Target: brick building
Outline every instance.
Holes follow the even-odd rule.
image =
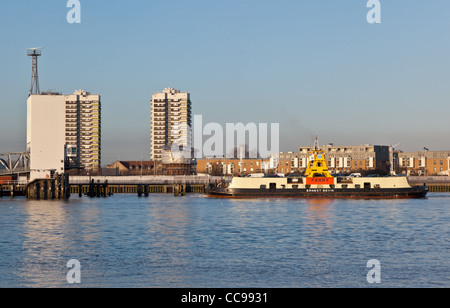
[[[390,151],[389,146],[368,145],[352,146],[341,146],[327,145],[318,147],[325,152],[329,171],[333,174],[384,172],[389,171],[390,161]],[[290,152],[286,153],[280,152],[278,158],[278,165],[277,172],[288,174],[291,173],[301,173],[305,172],[310,159],[307,153],[315,149],[312,147],[300,147],[298,153]]]
[[[248,158],[240,160],[241,159],[217,158],[205,158],[197,160],[197,173],[201,174],[220,175],[230,175],[234,176],[243,175],[247,175],[253,173],[265,173],[269,172],[269,159],[254,159]]]
[[[396,172],[399,174],[403,174],[415,176],[422,176],[449,175],[450,167],[450,151],[419,151],[415,152],[399,152],[395,153],[396,159]]]

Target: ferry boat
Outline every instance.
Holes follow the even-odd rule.
[[[234,177],[230,183],[220,182],[211,186],[208,190],[208,195],[212,197],[239,198],[351,198],[364,198],[368,199],[377,198],[393,199],[400,198],[425,198],[428,192],[428,188],[425,184],[418,186],[411,186],[406,177],[402,176],[372,177],[335,177],[330,174],[325,159],[325,152],[320,150],[315,145],[315,149],[309,153],[311,158],[303,177]]]

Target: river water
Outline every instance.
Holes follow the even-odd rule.
[[[19,198],[12,201],[7,198],[0,199],[0,287],[74,287],[67,280],[69,259],[77,259],[81,266],[79,287],[242,288],[365,287],[450,287],[450,194],[431,193],[427,199],[417,200],[308,200],[300,199],[244,200],[211,199],[201,194],[190,194],[184,197],[156,194],[140,198],[134,195],[115,195],[107,199],[72,196],[69,201],[30,201]],[[382,279],[380,284],[369,284],[367,262],[373,259],[380,261],[377,274]]]

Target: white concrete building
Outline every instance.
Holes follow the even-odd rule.
[[[27,101],[27,148],[30,153],[30,180],[50,178],[57,172],[64,173],[65,151],[65,97],[59,94],[50,94],[46,95],[30,95]]]
[[[191,106],[190,93],[177,90],[167,87],[164,91],[153,94],[151,104],[151,159],[155,161],[161,161],[162,157],[162,148],[165,146],[171,146],[175,144],[182,146],[191,147],[191,141],[190,131],[191,123]]]

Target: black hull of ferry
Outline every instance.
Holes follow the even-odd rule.
[[[291,189],[249,189],[227,188],[213,188],[208,191],[208,195],[212,197],[225,198],[332,198],[367,199],[399,199],[403,198],[407,199],[418,198],[425,198],[428,192],[427,186],[418,186],[409,188],[363,189],[333,189],[327,188]]]

